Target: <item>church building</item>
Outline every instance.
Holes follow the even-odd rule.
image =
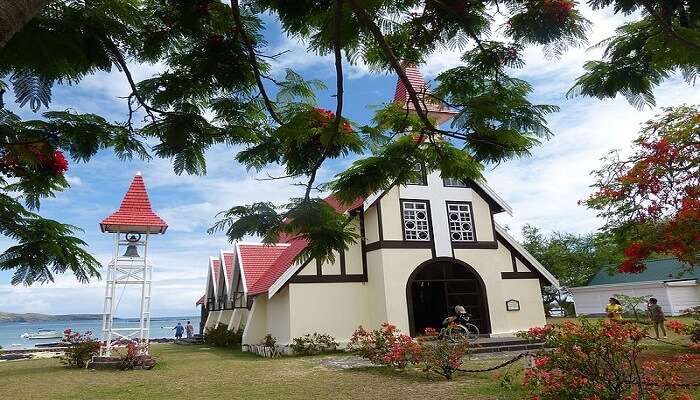
[[[516,332],[546,323],[541,294],[541,285],[558,285],[558,281],[503,228],[494,222],[494,214],[513,212],[510,206],[484,183],[441,179],[439,172],[423,172],[421,178],[404,186],[395,186],[348,205],[339,203],[331,196],[325,200],[338,211],[352,217],[352,223],[361,239],[347,250],[335,255],[335,263],[321,263],[313,259],[294,261],[308,243],[304,239],[290,238],[274,245],[238,242],[232,248],[208,259],[206,293],[199,301],[203,312],[203,330],[224,323],[231,329],[243,329],[243,346],[258,344],[267,333],[275,337],[279,345],[288,345],[294,338],[315,332],[333,335],[339,343],[347,342],[357,327],[376,328],[385,321],[414,336],[421,334],[427,327],[437,328],[455,305],[463,305],[482,334],[493,336],[511,336]],[[427,92],[427,87],[417,69],[409,66],[405,70],[415,87]],[[443,123],[452,113],[431,103],[428,108],[433,116]],[[406,103],[407,96],[403,85],[399,80],[394,101]]]

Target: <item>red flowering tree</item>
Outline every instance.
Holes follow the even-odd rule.
[[[598,215],[606,219],[604,229],[624,245],[626,259],[618,266],[621,272],[640,272],[644,267],[642,261],[654,253],[671,255],[694,266],[700,265],[700,112],[697,106],[682,106],[675,108],[666,108],[661,116],[646,123],[635,141],[632,154],[623,159],[618,152],[614,152],[604,159],[605,163],[601,169],[593,172],[597,180],[593,186],[598,190],[583,202],[590,208],[598,211]]]
[[[543,350],[534,358],[532,367],[526,370],[523,383],[532,394],[532,398],[541,400],[580,399],[612,400],[627,399],[685,399],[682,387],[685,382],[682,378],[697,370],[700,365],[700,356],[686,354],[662,360],[644,361],[641,356],[644,348],[640,343],[647,332],[637,324],[622,324],[607,320],[590,321],[586,319],[581,319],[577,322],[568,321],[563,324],[531,329],[520,336],[543,341],[549,350]]]

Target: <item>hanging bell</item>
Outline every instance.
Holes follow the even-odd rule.
[[[129,244],[123,256],[124,257],[136,258],[140,257],[137,250],[137,246],[133,244]]]

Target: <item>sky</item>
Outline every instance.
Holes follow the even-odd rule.
[[[158,159],[145,163],[137,160],[121,162],[111,152],[103,151],[87,164],[71,163],[67,176],[71,188],[43,202],[40,212],[43,216],[81,227],[84,231],[78,235],[89,244],[88,250],[105,266],[110,260],[112,243],[109,236],[100,232],[99,222],[117,209],[135,173],[142,171],[154,210],[170,225],[166,235],[153,238],[150,253],[154,264],[152,312],[153,316],[182,316],[199,314],[194,302],[204,293],[208,257],[231,246],[222,234],[208,235],[205,230],[212,225],[217,213],[232,206],[260,201],[269,201],[279,204],[300,193],[300,188],[283,181],[262,181],[266,174],[281,174],[278,166],[259,173],[250,172],[233,160],[237,149],[218,146],[207,153],[207,176],[175,175],[170,160]],[[700,91],[688,85],[679,77],[671,78],[656,90],[657,107],[637,110],[621,98],[605,101],[587,98],[567,98],[566,93],[582,70],[584,61],[600,58],[601,50],[571,49],[558,59],[546,58],[540,48],[528,48],[525,53],[526,67],[513,73],[531,84],[534,89],[530,99],[534,104],[557,104],[561,110],[547,118],[553,137],[533,150],[532,156],[503,163],[486,171],[487,183],[513,207],[513,216],[499,215],[495,218],[517,237],[523,224],[529,223],[547,232],[562,231],[584,234],[595,231],[602,223],[592,212],[576,204],[591,192],[591,171],[601,166],[600,158],[615,149],[627,151],[641,124],[660,112],[660,108],[685,104],[700,104]],[[87,284],[78,283],[71,274],[57,276],[55,282],[28,287],[10,285],[11,272],[0,272],[0,312],[73,313],[102,313],[105,282],[96,279]],[[73,86],[54,88],[52,109],[97,113],[111,120],[123,120],[127,109],[123,97],[129,94],[128,85],[118,71],[94,75]],[[334,101],[334,69],[331,59],[308,52],[304,44],[283,34],[275,20],[269,19],[266,34],[271,53],[289,50],[273,67],[273,73],[282,74],[285,68],[292,68],[308,79],[313,78],[326,82],[329,89],[318,93],[319,104],[329,109]],[[371,106],[391,101],[396,81],[396,76],[372,73],[364,65],[348,65],[344,116],[361,124],[371,117]],[[589,38],[589,46],[608,37],[624,19],[607,10],[593,12],[583,5],[582,11],[593,23]],[[428,81],[444,70],[459,65],[459,51],[438,51],[420,68]],[[137,315],[139,296],[126,292],[121,298],[117,316]],[[324,166],[319,179],[328,179],[348,166],[353,160],[340,160]],[[162,69],[160,65],[132,65],[136,80],[148,78]],[[15,106],[11,92],[5,97],[9,108],[25,118],[39,118],[29,110]],[[0,236],[0,251],[13,244]]]

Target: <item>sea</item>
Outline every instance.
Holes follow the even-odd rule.
[[[22,334],[36,332],[40,329],[54,330],[61,333],[66,329],[83,333],[91,330],[95,339],[101,339],[102,330],[102,319],[97,320],[65,320],[34,322],[0,322],[0,345],[4,349],[13,349],[30,348],[40,344],[60,342],[62,339],[26,339],[21,337]],[[174,338],[174,332],[173,328],[179,321],[183,326],[190,320],[195,329],[196,334],[199,330],[200,316],[184,317],[155,317],[151,319],[151,338]],[[114,319],[115,327],[138,326],[139,322],[137,318]]]

